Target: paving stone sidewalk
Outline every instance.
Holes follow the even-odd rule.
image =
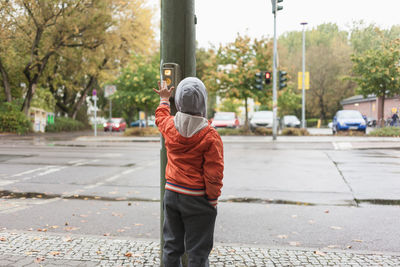
[[[65,234],[26,232],[4,230],[0,232],[0,266],[12,267],[35,266],[159,266],[159,243],[154,241],[136,240],[98,236],[69,235]],[[251,246],[227,245],[216,245],[210,256],[210,266],[217,266],[400,266],[400,253],[380,253],[366,252],[360,253],[337,251],[317,251],[309,249],[264,248]]]

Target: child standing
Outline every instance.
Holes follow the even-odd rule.
[[[165,266],[181,266],[181,257],[186,250],[188,257],[188,266],[208,266],[208,257],[212,249],[214,229],[217,212],[216,205],[221,192],[224,165],[223,156],[223,145],[219,135],[206,119],[207,101],[207,93],[204,84],[198,79],[194,77],[188,77],[180,82],[175,92],[175,102],[178,113],[174,116],[170,115],[169,99],[174,88],[168,89],[165,82],[158,83],[159,90],[153,89],[160,97],[160,104],[156,111],[156,123],[165,140],[168,162],[166,168],[166,182],[164,200],[164,217],[163,232],[165,241],[162,258]]]

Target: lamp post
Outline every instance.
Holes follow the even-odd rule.
[[[303,25],[302,48],[302,128],[306,128],[305,109],[305,75],[306,77],[305,70],[305,27],[307,24],[307,22],[302,22],[299,24]]]

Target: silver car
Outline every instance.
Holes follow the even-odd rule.
[[[253,131],[257,128],[272,128],[273,126],[273,112],[271,111],[256,111],[250,121],[250,130]]]

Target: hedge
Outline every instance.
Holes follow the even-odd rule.
[[[55,120],[54,124],[48,124],[46,127],[46,132],[65,132],[85,130],[87,128],[82,122],[75,120],[71,118],[63,117],[56,117]]]
[[[0,106],[0,132],[16,133],[20,135],[28,133],[32,130],[32,125],[28,117],[24,113],[19,110],[19,106],[11,103],[2,103]]]

